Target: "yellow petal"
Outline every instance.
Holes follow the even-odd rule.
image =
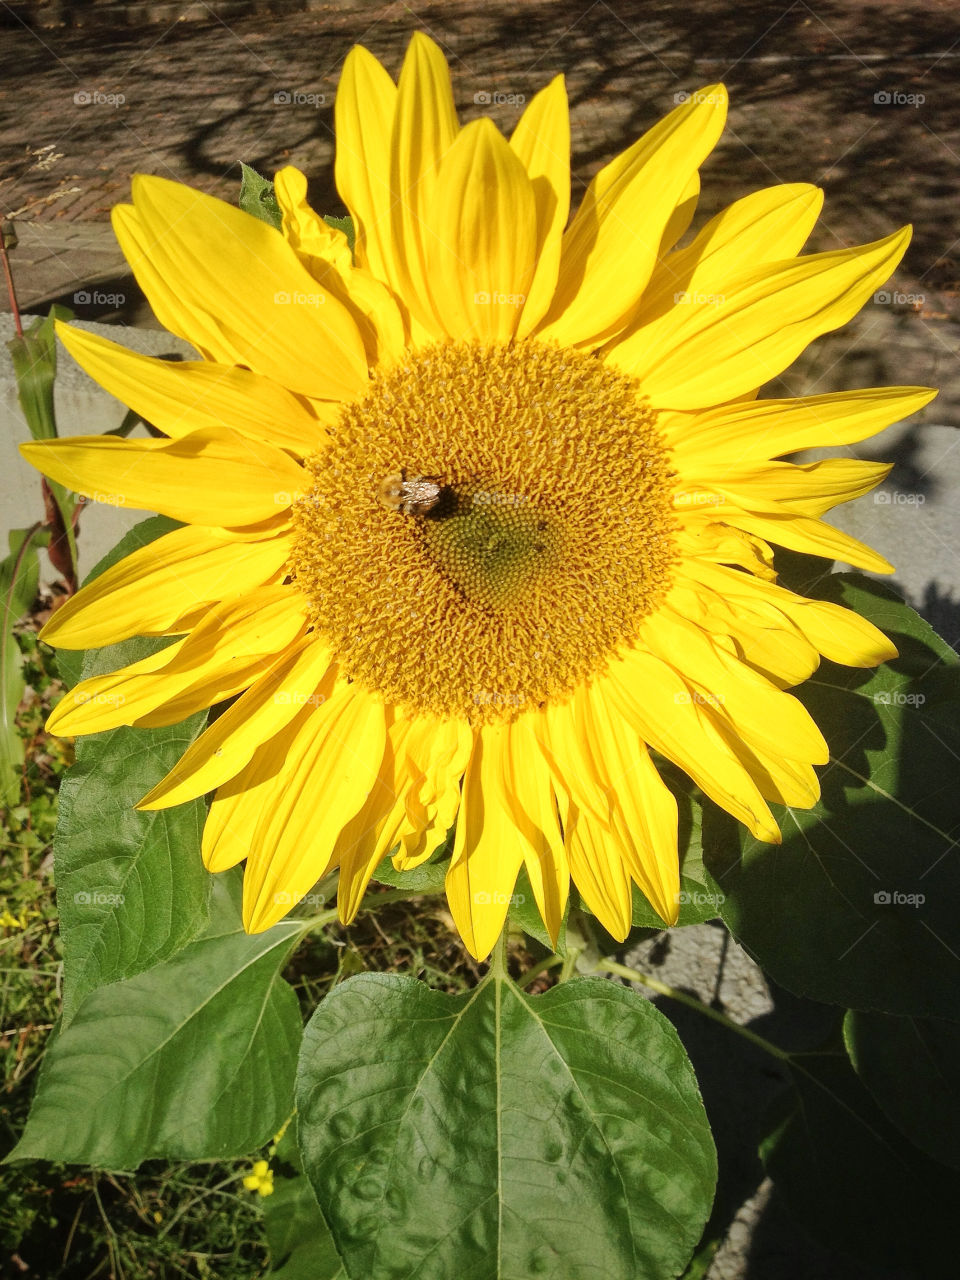
[[[721,296],[678,305],[659,321],[652,336],[643,327],[611,348],[606,359],[639,380],[655,407],[681,410],[698,409],[721,404],[753,390],[780,374],[815,337],[844,325],[897,266],[911,236],[909,226],[871,245],[807,256],[745,272],[728,283]]]
[[[629,872],[666,924],[675,924],[679,909],[678,809],[676,800],[659,775],[644,744],[620,714],[608,680],[601,678],[591,685],[589,728],[594,755],[603,762],[604,772],[616,798],[616,826],[620,833]]]
[[[310,274],[349,311],[361,335],[369,365],[373,366],[393,364],[405,350],[404,324],[399,306],[387,287],[369,271],[354,266],[346,235],[340,230],[329,226],[306,202],[307,183],[305,176],[293,166],[287,166],[275,175],[275,194],[282,213],[284,233]]]
[[[669,663],[639,649],[625,651],[620,662],[611,665],[609,672],[611,691],[617,693],[621,711],[647,743],[686,772],[703,791],[745,825],[758,839],[776,842],[779,838],[778,828],[754,781],[715,731],[705,713],[708,706]]]
[[[441,337],[445,330],[434,310],[427,258],[425,223],[435,211],[440,162],[458,134],[458,125],[447,64],[439,47],[419,30],[412,35],[400,76],[390,145],[391,259],[396,276],[396,291],[409,310],[430,332]]]
[[[627,873],[618,837],[591,815],[579,810],[573,802],[568,802],[564,817],[565,840],[571,875],[581,897],[606,930],[617,940],[625,939],[632,925],[632,894],[630,877]]]
[[[138,175],[133,182],[134,205],[153,261],[190,308],[203,311],[213,318],[226,346],[235,354],[228,363],[242,364],[295,391],[324,401],[351,398],[362,390],[367,380],[367,362],[359,333],[348,311],[315,282],[281,234],[269,225],[231,205],[183,185],[160,178]]]
[[[486,725],[477,733],[475,747],[465,774],[454,852],[445,882],[450,909],[465,946],[475,958],[482,960],[489,954],[502,929],[523,857],[523,847],[505,790],[503,760],[507,748],[508,728],[503,724]]]
[[[84,496],[110,505],[151,510],[188,523],[246,525],[269,519],[285,511],[307,486],[308,475],[292,458],[274,446],[247,438],[230,429],[217,427],[196,431],[175,440],[130,440],[107,436],[74,437],[22,444],[19,451],[38,470]]]
[[[398,90],[388,73],[372,54],[360,46],[354,46],[345,59],[335,102],[336,151],[335,174],[337,188],[354,221],[356,235],[355,250],[358,265],[368,268],[377,278],[389,284],[395,284],[390,237],[392,197],[390,183],[390,142]]]
[[[323,427],[302,401],[277,384],[248,370],[203,362],[173,362],[145,356],[106,339],[57,322],[56,333],[65,347],[86,372],[110,393],[167,436],[178,438],[195,430],[226,426],[248,436],[304,456],[316,451],[327,439]]]
[[[133,636],[174,634],[190,629],[216,601],[236,598],[267,583],[284,567],[293,545],[288,528],[265,532],[254,539],[226,530],[187,526],[176,529],[122,559],[66,601],[53,614],[39,635],[47,644],[70,649],[87,649],[115,643]]]
[[[724,126],[727,98],[723,85],[713,85],[692,96],[596,175],[563,239],[559,277],[555,299],[538,332],[542,337],[555,339],[563,345],[595,344],[616,331],[632,313],[653,272],[665,230],[678,203],[686,194],[692,175],[714,147]]]
[[[793,696],[784,692],[740,662],[698,627],[662,607],[656,614],[640,623],[641,640],[657,656],[674,666],[706,701],[707,712],[724,717],[753,734],[759,742],[791,759],[802,760],[808,763],[826,763],[830,753],[821,733],[804,706]]]
[[[126,260],[161,326],[195,346],[205,359],[229,366],[236,362],[236,352],[221,330],[217,321],[203,306],[197,306],[183,297],[175,282],[167,276],[153,257],[153,237],[147,233],[133,205],[117,205],[112,209],[111,220],[114,232]]]
[[[745,263],[753,268],[765,262],[785,259],[799,252],[817,221],[823,202],[823,191],[807,184],[784,184],[756,192],[737,201],[710,220],[687,247],[667,256],[655,269],[626,332],[615,340],[614,346],[631,333],[679,305],[704,296],[714,296],[721,292],[729,280],[742,273]]]
[[[893,423],[912,415],[933,399],[938,392],[923,387],[887,387],[788,399],[759,400],[720,406],[693,417],[669,419],[662,423],[680,465],[711,467],[755,463],[790,452],[819,447],[847,445],[865,439]]]
[[[736,467],[731,461],[718,476],[707,467],[678,466],[679,484],[684,491],[705,492],[711,489],[740,510],[775,513],[785,510],[809,516],[820,516],[838,504],[856,499],[876,487],[890,472],[892,464],[869,462],[846,457],[801,464],[774,462],[748,467]]]
[[[878,628],[854,611],[829,602],[808,599],[773,583],[760,581],[724,566],[700,561],[688,561],[683,568],[685,572],[709,589],[713,587],[733,602],[741,600],[759,600],[777,609],[787,616],[814,647],[829,660],[850,666],[867,667],[891,660],[897,656],[897,648]]]
[[[216,606],[189,636],[140,661],[112,673],[82,681],[62,699],[47,722],[48,731],[65,734],[98,732],[124,725],[152,726],[174,724],[191,714],[237,694],[266,672],[306,628],[306,601],[290,586],[273,586],[251,592],[241,599]]]
[[[735,511],[723,516],[727,522],[768,541],[792,550],[842,562],[877,573],[891,573],[896,570],[889,560],[859,540],[819,519],[794,513],[770,514],[739,513]]]
[[[569,872],[549,768],[537,746],[530,717],[523,717],[508,725],[503,759],[505,795],[516,825],[526,867],[539,911],[549,934],[555,946],[566,905],[569,888]]]
[[[193,742],[175,766],[137,805],[141,811],[168,808],[212,791],[240,773],[260,747],[278,733],[305,708],[322,706],[332,691],[334,675],[330,670],[331,658],[329,651],[311,635],[294,645],[272,670],[249,688]]]
[[[393,859],[397,870],[410,869],[426,860],[445,839],[456,818],[461,798],[461,781],[473,750],[475,733],[465,722],[458,720],[436,721],[431,717],[416,717],[406,727],[399,752],[403,769],[412,781],[404,797],[404,819],[398,831],[401,848]]]
[[[517,336],[523,338],[531,332],[546,312],[553,297],[558,277],[562,237],[569,211],[570,197],[570,132],[568,103],[563,76],[559,75],[527,105],[510,139],[510,147],[523,164],[531,181],[536,207],[537,229],[536,264],[534,277],[529,286]]]
[[[424,213],[428,268],[435,309],[447,334],[456,339],[476,338],[486,342],[507,341],[514,336],[535,269],[538,227],[534,189],[523,165],[489,119],[479,119],[464,127],[443,159],[435,193],[436,211]]]
[[[272,802],[264,808],[252,834],[244,878],[243,912],[245,929],[253,934],[271,927],[325,872],[340,832],[361,807],[376,780],[386,745],[385,705],[356,685],[341,681],[325,704],[306,710],[294,736],[283,743],[283,756],[278,760],[264,750],[264,765],[274,771],[269,792]]]

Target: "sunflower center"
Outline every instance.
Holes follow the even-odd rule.
[[[636,383],[588,354],[531,341],[511,345],[456,342],[424,348],[373,379],[366,396],[344,408],[325,448],[306,461],[314,486],[294,509],[296,537],[290,572],[309,600],[315,627],[330,644],[345,674],[406,711],[481,722],[513,718],[527,709],[569,696],[578,684],[598,674],[669,590],[676,554],[668,451]]]

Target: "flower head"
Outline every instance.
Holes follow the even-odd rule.
[[[827,745],[803,705],[789,691],[828,659],[866,667],[895,655],[889,640],[853,612],[793,594],[775,581],[771,543],[884,572],[886,559],[820,519],[831,506],[868,492],[889,468],[844,457],[797,465],[780,459],[797,449],[854,443],[922,407],[933,393],[921,388],[874,389],[790,399],[756,398],[812,339],[847,322],[899,262],[910,229],[862,247],[798,256],[821,208],[821,191],[792,183],[741,198],[677,249],[696,211],[699,168],[723,129],[727,93],[718,84],[693,95],[595,176],[569,225],[569,121],[562,77],[533,98],[508,141],[487,118],[459,126],[444,57],[426,36],[414,36],[397,85],[362,47],[347,57],[337,100],[337,185],[356,225],[356,249],[308,206],[304,176],[291,167],[276,174],[281,230],[184,186],[141,176],[113,223],[135,273],[163,324],[196,346],[200,360],[171,365],[64,326],[59,335],[84,368],[165,434],[147,441],[92,437],[24,446],[39,469],[81,492],[161,512],[185,523],[106,572],[53,615],[43,638],[67,648],[106,644],[137,634],[181,637],[161,652],[119,672],[85,681],[56,708],[50,727],[65,733],[174,723],[193,711],[235,699],[141,804],[158,809],[216,790],[204,833],[204,861],[215,872],[245,860],[244,913],[248,930],[266,929],[333,867],[340,867],[339,914],[352,919],[375,865],[390,852],[401,871],[430,858],[457,824],[446,892],[461,935],[475,956],[488,954],[523,864],[548,930],[556,935],[572,881],[611,934],[626,936],[635,883],[667,924],[678,916],[677,805],[650,753],[667,758],[763,841],[781,838],[767,802],[812,806]]]

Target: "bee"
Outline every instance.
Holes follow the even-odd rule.
[[[415,476],[405,479],[401,473],[394,473],[384,478],[378,487],[377,496],[379,503],[387,510],[397,512],[407,516],[423,515],[431,510],[439,503],[442,492],[442,485],[438,476]]]

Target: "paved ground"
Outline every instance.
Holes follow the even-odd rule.
[[[774,181],[814,180],[827,188],[826,213],[810,247],[823,248],[875,238],[907,220],[916,224],[914,243],[886,301],[874,301],[853,326],[816,344],[783,382],[789,393],[892,382],[940,384],[944,394],[921,418],[863,447],[863,456],[895,457],[899,466],[883,490],[890,502],[861,502],[837,519],[897,562],[899,586],[956,643],[960,634],[960,580],[956,552],[960,520],[960,395],[957,208],[960,185],[960,14],[952,0],[876,0],[872,3],[741,0],[549,3],[321,4],[298,0],[271,17],[231,18],[195,2],[167,9],[170,20],[149,26],[27,30],[0,4],[0,209],[20,215],[21,243],[13,258],[22,299],[40,311],[54,298],[72,304],[80,318],[133,324],[122,340],[157,353],[179,350],[174,340],[142,330],[152,322],[114,247],[107,222],[109,206],[126,197],[135,170],[165,174],[233,199],[240,158],[266,172],[291,161],[311,174],[313,199],[326,212],[340,211],[332,181],[332,102],[340,66],[349,46],[359,39],[396,71],[411,30],[426,29],[446,47],[464,119],[490,109],[506,129],[518,116],[516,107],[478,105],[476,95],[531,95],[554,74],[565,71],[571,96],[576,186],[582,187],[599,165],[673,104],[675,95],[722,77],[733,92],[730,129],[705,170],[703,216],[737,195]],[[881,1280],[813,1246],[761,1182],[752,1129],[759,1104],[779,1086],[767,1063],[739,1043],[724,1044],[682,1011],[675,1015],[695,1061],[720,1144],[730,1230],[708,1280]],[[641,946],[632,959],[788,1046],[815,1043],[822,1011],[769,989],[758,969],[715,928],[704,926]],[[86,385],[66,358],[58,405],[66,432],[100,430],[117,422],[123,410]],[[81,546],[89,564],[117,535],[123,513],[90,509]],[[10,468],[4,500],[13,527],[25,522],[32,482]],[[10,382],[0,379],[5,442],[21,429]],[[324,97],[318,106],[275,103],[282,93]]]

